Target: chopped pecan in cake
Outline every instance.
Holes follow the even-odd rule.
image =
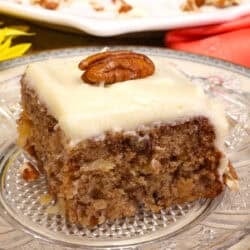
[[[21,170],[21,174],[23,179],[28,182],[32,182],[38,179],[40,175],[39,173],[32,163],[28,162],[25,162],[22,166]]]

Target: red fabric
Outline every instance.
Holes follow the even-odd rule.
[[[191,28],[181,29],[171,31],[166,34],[165,38],[165,42],[166,46],[173,49],[185,51],[214,57],[222,59],[236,63],[250,68],[250,15],[248,15],[222,24]]]

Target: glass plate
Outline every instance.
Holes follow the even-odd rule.
[[[53,200],[47,204],[41,202],[47,191],[44,177],[32,183],[25,183],[20,176],[19,169],[23,162],[27,160],[27,155],[15,146],[16,130],[16,120],[20,112],[19,99],[19,84],[20,74],[14,71],[11,76],[1,82],[0,87],[0,182],[1,189],[0,198],[0,241],[7,248],[23,244],[33,239],[30,235],[48,242],[52,242],[62,246],[75,247],[84,247],[84,249],[197,249],[223,248],[230,246],[249,233],[250,227],[250,159],[249,155],[250,143],[249,117],[250,93],[242,90],[239,86],[228,82],[228,75],[213,75],[205,73],[201,75],[190,73],[187,66],[183,67],[181,61],[185,55],[188,60],[198,61],[203,57],[196,57],[180,53],[172,52],[165,50],[142,48],[137,48],[138,51],[161,57],[168,62],[172,63],[178,70],[197,84],[202,85],[208,94],[224,102],[228,119],[230,123],[230,133],[225,142],[228,154],[240,178],[240,191],[236,193],[231,192],[227,190],[214,200],[203,199],[190,203],[176,205],[157,213],[146,212],[141,210],[133,217],[105,223],[91,230],[84,227],[79,227],[69,223],[60,215],[51,213],[54,207]],[[9,69],[21,64],[26,64],[31,61],[42,60],[52,56],[69,58],[99,50],[99,48],[88,48],[53,52],[8,63],[2,64],[2,68]]]

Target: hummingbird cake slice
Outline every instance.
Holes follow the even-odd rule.
[[[201,198],[213,198],[223,192],[228,176],[235,182],[237,177],[224,152],[224,139],[228,132],[228,125],[222,106],[204,93],[202,89],[190,82],[161,58],[148,56],[130,51],[108,51],[89,56],[82,60],[76,59],[69,60],[55,59],[33,63],[28,66],[21,81],[21,102],[23,110],[18,123],[19,138],[18,143],[26,152],[36,159],[38,168],[46,176],[49,193],[56,199],[64,200],[65,215],[70,222],[91,227],[109,220],[135,215],[139,208],[156,212],[171,205],[195,200]]]

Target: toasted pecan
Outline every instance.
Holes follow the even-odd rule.
[[[111,1],[115,4],[118,4],[119,6],[118,11],[121,15],[121,13],[126,13],[132,10],[133,9],[132,5],[128,4],[125,0],[113,0]]]
[[[31,2],[34,4],[38,4],[42,7],[46,9],[53,10],[57,9],[58,8],[60,4],[60,0],[32,0]]]
[[[102,84],[106,85],[124,81],[128,80],[144,78],[153,74],[155,70],[155,67],[152,61],[146,56],[142,54],[137,53],[130,51],[122,51],[111,51],[98,53],[94,55],[88,57],[83,60],[79,63],[79,68],[85,71],[82,76],[82,80],[87,83],[95,85]]]
[[[223,8],[234,5],[238,5],[240,2],[240,0],[186,0],[186,1],[181,7],[183,11],[193,11],[197,10],[204,5],[212,5],[219,8]]]

